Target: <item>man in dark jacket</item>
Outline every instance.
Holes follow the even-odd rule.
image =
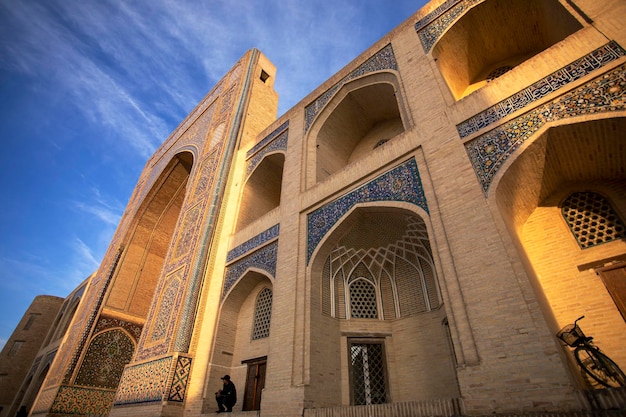
[[[218,413],[225,412],[232,412],[232,408],[235,404],[237,400],[236,389],[235,385],[231,382],[229,374],[221,378],[223,382],[223,388],[215,393],[218,406]]]

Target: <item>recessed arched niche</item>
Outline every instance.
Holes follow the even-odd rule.
[[[145,319],[152,302],[153,296],[185,198],[186,189],[193,163],[193,155],[187,151],[173,157],[155,182],[136,213],[123,256],[106,302],[106,308],[122,312],[141,319]]]
[[[282,181],[285,158],[284,153],[274,153],[264,157],[263,159],[256,167],[245,183],[239,209],[236,231],[238,231],[279,206],[282,187]]]
[[[400,89],[395,73],[381,72],[345,84],[328,103],[311,127],[308,144],[311,158],[315,161],[310,168],[310,178],[309,185],[320,182],[336,173],[348,165],[356,161],[405,131],[404,114],[399,94]]]
[[[432,55],[454,98],[458,100],[506,73],[546,49],[582,28],[581,23],[557,0],[492,0],[482,2],[469,10],[446,31],[433,48]]]

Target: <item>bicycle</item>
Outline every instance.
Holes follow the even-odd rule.
[[[580,368],[584,371],[583,375],[589,376],[596,382],[605,387],[613,388],[626,386],[626,376],[616,363],[605,354],[592,342],[593,338],[585,335],[577,324],[577,322],[585,317],[581,315],[575,322],[564,327],[555,335],[569,346],[574,348],[574,356],[576,361]]]

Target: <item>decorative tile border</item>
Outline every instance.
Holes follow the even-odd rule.
[[[353,79],[371,72],[387,69],[397,70],[398,68],[393,49],[391,44],[388,44],[353,71],[330,88],[309,105],[305,107],[305,132],[307,132],[316,116],[336,92],[347,82]]]
[[[282,124],[258,143],[246,153],[246,158],[249,158],[270,142],[289,127],[289,120],[288,120]]]
[[[448,0],[435,9],[423,18],[417,22],[414,26],[415,30],[418,31],[442,15],[442,14],[461,0]]]
[[[247,161],[246,172],[246,176],[250,175],[250,174],[263,159],[267,154],[276,151],[287,151],[288,134],[288,130],[284,130],[279,136],[251,158]]]
[[[615,69],[569,92],[550,102],[536,108],[466,143],[465,148],[486,197],[492,181],[497,172],[506,161],[522,144],[547,123],[553,121],[581,115],[626,110],[626,65],[621,65]]]
[[[190,373],[192,359],[184,356],[179,356],[177,362],[176,368],[168,396],[168,401],[183,402],[185,398],[185,394]]]
[[[266,271],[271,277],[275,277],[276,271],[278,241],[276,240],[250,254],[226,268],[225,278],[222,296],[222,300],[230,289],[243,275],[249,268],[256,268]]]
[[[425,18],[416,23],[415,28],[422,44],[425,53],[428,53],[432,47],[447,28],[461,15],[478,3],[485,0],[465,0],[458,2],[446,2],[447,6],[433,16],[429,15]],[[428,21],[422,22],[428,18]]]
[[[276,224],[233,249],[228,252],[226,261],[229,262],[249,252],[267,242],[279,236],[280,225]]]
[[[626,51],[616,42],[612,41],[587,55],[575,61],[506,99],[498,103],[457,125],[457,131],[462,139],[511,114],[556,91],[561,88],[626,55]]]
[[[428,212],[427,202],[424,194],[416,162],[413,158],[409,160],[356,189],[308,214],[307,223],[308,232],[307,249],[307,265],[313,252],[323,238],[345,213],[357,204],[367,202],[397,201],[413,203]]]
[[[98,416],[107,415],[115,396],[115,390],[106,390],[93,388],[61,386],[54,402],[49,412],[56,415],[70,415],[74,414],[79,415],[93,415]]]
[[[157,360],[128,367],[124,370],[115,399],[114,405],[123,405],[140,403],[161,401],[164,394],[167,380],[173,357],[169,356]]]

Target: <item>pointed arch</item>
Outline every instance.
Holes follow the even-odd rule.
[[[591,118],[566,120],[570,123],[549,124],[530,139],[502,168],[501,172],[494,178],[495,194],[488,197],[496,206],[509,233],[518,246],[520,255],[528,267],[526,272],[547,322],[555,332],[583,313],[593,325],[592,330],[596,338],[603,341],[603,349],[623,367],[626,363],[626,355],[621,347],[626,341],[626,323],[602,279],[594,270],[622,260],[626,249],[626,238],[622,237],[587,247],[581,246],[573,234],[571,225],[563,214],[563,203],[572,205],[571,196],[598,195],[608,201],[617,218],[624,219],[626,214],[626,156],[623,150],[623,133],[626,128],[626,118],[599,114]],[[578,203],[586,206],[585,199],[579,199]]]
[[[439,324],[446,314],[438,287],[427,224],[428,213],[412,205],[394,202],[358,204],[341,217],[322,239],[312,255],[309,265],[311,286],[310,339],[310,384],[323,387],[325,399],[341,404],[341,399],[337,395],[341,388],[359,383],[352,376],[359,371],[350,360],[352,346],[377,346],[388,360],[375,362],[381,375],[391,375],[394,379],[388,383],[411,386],[411,400],[427,399],[435,395],[431,386],[437,386],[437,395],[441,395],[440,386],[450,398],[458,395],[455,369],[448,366],[454,355],[450,350],[447,337]],[[414,341],[424,337],[439,347],[435,350],[425,346],[417,346]],[[432,385],[426,386],[416,375],[426,376]],[[433,370],[433,363],[441,363],[443,372]],[[400,393],[392,401],[410,400]],[[384,396],[383,402],[390,401],[390,396]],[[314,343],[318,340],[324,340],[324,344]],[[423,265],[433,266],[425,270]]]
[[[131,335],[122,328],[113,328],[100,332],[93,337],[86,351],[75,380],[76,385],[113,389],[117,389],[125,365],[130,362],[136,347],[136,342]]]
[[[256,167],[244,184],[242,196],[240,202],[235,232],[243,228],[279,206],[281,198],[283,173],[285,158],[284,153],[280,152],[267,154]]]
[[[144,320],[148,313],[156,287],[174,231],[179,219],[185,198],[188,182],[193,165],[193,155],[189,152],[183,152],[174,156],[152,187],[138,210],[128,237],[128,241],[106,302],[106,308],[132,315]],[[183,245],[186,237],[182,237],[175,251],[183,254],[190,249]]]
[[[408,118],[396,73],[392,71],[380,71],[350,81],[344,84],[325,105],[324,109],[320,111],[312,125],[307,136],[307,186],[312,186],[337,172],[347,165],[359,159],[381,145],[404,132],[408,126]]]
[[[516,66],[541,52],[582,28],[582,24],[557,0],[487,0],[467,9],[439,38],[432,50],[432,55],[453,96],[457,100],[467,95],[491,81],[513,70]]]
[[[265,271],[249,267],[233,285],[225,295],[220,308],[216,332],[211,354],[212,359],[210,364],[206,385],[212,387],[221,385],[219,379],[225,374],[229,374],[233,380],[246,381],[246,369],[239,365],[251,359],[268,356],[269,350],[269,337],[255,338],[255,329],[269,336],[271,327],[271,297],[267,296],[273,293],[273,278]],[[258,305],[261,299],[263,312],[259,327],[256,327],[256,314]],[[206,403],[213,408],[214,402],[213,398],[207,398]]]

